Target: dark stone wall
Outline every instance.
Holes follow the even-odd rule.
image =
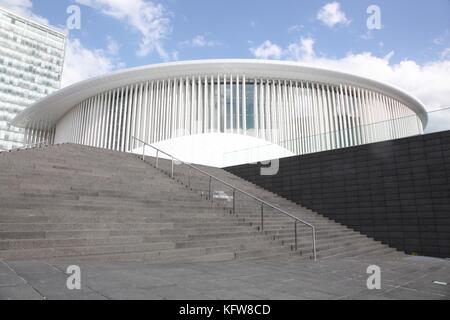
[[[281,159],[279,174],[272,176],[260,176],[260,164],[235,166],[227,168],[227,170],[264,188],[298,203],[402,251],[423,255],[441,257],[450,257],[450,131],[437,133],[312,154]]]

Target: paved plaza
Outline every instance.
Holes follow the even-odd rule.
[[[236,299],[258,300],[277,299],[295,300],[312,299],[450,299],[450,286],[442,283],[450,283],[450,260],[410,256],[399,258],[367,258],[331,259],[314,262],[305,262],[292,258],[281,261],[271,260],[176,264],[147,265],[135,262],[111,263],[81,263],[81,289],[70,291],[66,286],[68,275],[65,274],[67,264],[38,261],[0,261],[0,299],[101,299],[146,299],[177,299],[200,300],[217,299],[221,300]],[[381,290],[368,290],[366,283],[367,279],[370,275],[366,273],[367,267],[374,264],[381,268]]]

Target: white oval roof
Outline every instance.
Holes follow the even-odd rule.
[[[416,98],[397,88],[369,79],[345,73],[323,69],[310,67],[293,62],[266,60],[204,60],[173,62],[151,65],[123,70],[85,80],[62,89],[40,100],[16,116],[12,123],[14,126],[23,127],[32,126],[33,123],[46,122],[53,125],[57,123],[61,117],[78,104],[86,99],[108,90],[132,84],[146,81],[187,76],[235,74],[249,77],[290,80],[300,80],[331,84],[342,84],[351,85],[382,93],[397,99],[407,106],[419,116],[425,129],[428,119],[427,113],[423,104]]]

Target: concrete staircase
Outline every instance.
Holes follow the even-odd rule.
[[[151,263],[177,262],[220,261],[236,259],[259,259],[268,257],[297,255],[306,259],[311,259],[311,239],[310,230],[299,226],[299,251],[293,251],[293,226],[292,221],[266,209],[264,231],[260,231],[260,208],[252,200],[236,198],[236,215],[230,214],[230,199],[215,199],[213,203],[207,199],[205,191],[209,186],[209,180],[197,173],[192,172],[190,183],[191,188],[187,188],[188,172],[184,167],[175,166],[175,179],[169,179],[170,163],[161,159],[158,170],[154,166],[154,159],[147,157],[147,164],[134,155],[72,144],[66,144],[0,154],[0,259],[9,260],[39,259],[75,262],[84,260],[103,261],[143,261]],[[317,226],[317,246],[319,258],[343,256],[399,254],[392,249],[273,194],[220,169],[203,167],[201,168],[288,211]],[[215,183],[213,191],[224,191],[217,196],[231,193]]]
[[[372,239],[315,212],[277,195],[222,169],[199,165],[194,166],[234,186],[286,211],[291,214],[315,226],[316,230],[316,247],[318,259],[363,256],[380,256],[403,257],[404,253]],[[236,213],[232,217],[242,223],[248,223],[255,228],[275,241],[280,241],[284,246],[288,246],[293,252],[295,244],[293,220],[269,208],[264,208],[264,227],[261,231],[261,208],[258,202],[236,192]],[[209,187],[209,178],[203,174],[194,170],[188,171],[184,165],[179,168],[175,167],[175,180],[208,199]],[[311,229],[298,223],[298,250],[300,255],[312,258],[312,242]],[[212,194],[225,195],[232,199],[233,195],[233,189],[213,180],[212,185]],[[171,177],[171,161],[159,159],[157,169]],[[233,205],[231,200],[219,202],[231,213]],[[145,161],[156,169],[155,159],[147,157]],[[141,160],[141,156],[136,156]]]

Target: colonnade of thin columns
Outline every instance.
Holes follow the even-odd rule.
[[[53,144],[55,139],[55,127],[45,122],[34,124],[26,128],[24,132],[24,142],[27,147],[34,144],[43,143]]]
[[[182,136],[216,132],[231,133],[254,136],[280,145],[297,154],[302,154],[398,138],[423,133],[416,114],[399,101],[384,94],[349,85],[335,85],[302,81],[276,80],[247,78],[243,75],[210,75],[185,77],[133,84],[105,92],[84,101],[67,113],[59,122],[56,129],[55,143],[69,142],[122,151],[130,151],[136,147],[132,140],[134,136],[149,143],[153,143]],[[32,134],[32,140],[40,140]]]

